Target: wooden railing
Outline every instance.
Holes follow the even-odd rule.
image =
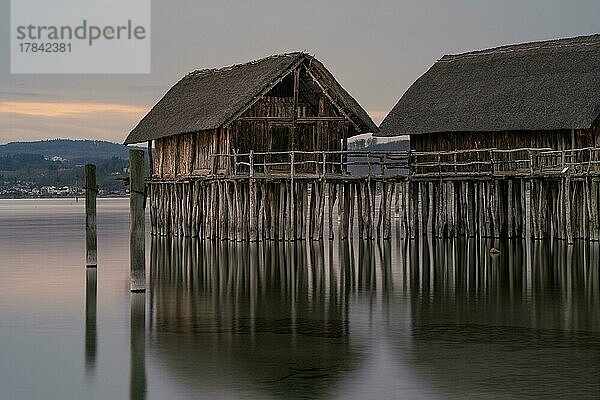
[[[463,151],[425,152],[410,152],[410,170],[412,174],[428,175],[433,174],[475,175],[479,174],[526,173],[532,174],[537,170],[541,153],[552,149],[546,148],[520,148],[511,150],[491,149],[478,149]]]
[[[577,174],[600,174],[600,148],[586,148],[566,150],[554,150],[547,148],[519,148],[510,150],[494,149],[481,149],[454,151],[425,152],[407,151],[385,152],[349,151],[305,151],[233,153],[212,155],[213,165],[226,166],[225,170],[213,168],[212,175],[240,175],[252,177],[265,176],[307,176],[348,175],[356,177],[459,176],[474,176],[495,175],[499,176],[518,175],[531,176]]]
[[[346,174],[358,176],[377,176],[408,175],[409,162],[409,152],[373,152],[351,151],[299,151],[277,152],[256,152],[250,151],[249,153],[215,154],[213,165],[227,165],[227,169],[230,174],[255,176],[262,175],[288,175],[292,176],[305,175],[315,175],[324,176],[328,174]]]

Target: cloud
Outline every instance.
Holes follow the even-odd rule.
[[[12,141],[50,139],[57,138],[84,139],[98,139],[122,142],[128,133],[148,110],[144,107],[122,104],[96,103],[83,103],[17,102],[4,101],[0,103],[0,143]]]
[[[146,108],[139,106],[123,104],[99,103],[88,103],[66,102],[68,103],[36,102],[0,101],[0,114],[15,114],[25,116],[31,116],[54,117],[58,118],[65,117],[76,117],[100,115],[111,116],[115,114],[126,114],[138,116],[142,116],[147,110]]]

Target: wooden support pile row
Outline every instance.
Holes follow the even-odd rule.
[[[476,236],[489,237],[530,238],[535,239],[558,238],[571,242],[575,239],[600,240],[600,227],[598,211],[598,181],[590,178],[574,180],[567,176],[561,179],[551,178],[515,178],[476,180],[417,180],[405,184],[405,197],[400,197],[396,203],[406,211],[400,212],[400,231],[414,237],[421,235],[440,237]]]
[[[553,237],[571,242],[575,239],[600,240],[598,179],[574,179],[566,176],[562,178],[422,179],[418,180],[351,179],[343,180],[278,178],[264,179],[249,178],[227,179],[199,179],[182,182],[171,181],[150,183],[152,233],[156,235],[168,235],[242,241],[277,240],[319,240],[323,238],[360,239],[391,238],[393,225],[399,237],[433,236],[438,237],[476,236],[543,239]]]
[[[390,240],[392,229],[392,202],[396,186],[394,182],[365,180],[353,181],[285,178],[281,179],[201,179],[178,182],[150,182],[150,201],[151,231],[153,235],[166,235],[242,241],[277,240],[320,240],[325,236],[332,240],[336,235],[343,240],[354,237],[356,223],[358,237],[366,239],[382,238]]]
[[[513,181],[487,180],[421,180],[411,182],[408,189],[409,193],[409,204],[410,222],[416,224],[410,228],[411,237],[418,235],[425,235],[439,237],[476,236],[489,237],[498,237],[502,236],[515,237],[523,236],[525,229],[525,205],[518,201],[522,198],[519,192],[514,190]]]

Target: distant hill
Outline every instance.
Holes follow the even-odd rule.
[[[70,187],[70,193],[78,192],[83,184],[83,164],[92,163],[96,165],[97,179],[102,194],[125,194],[125,188],[120,179],[128,174],[127,170],[129,153],[130,148],[143,149],[138,147],[130,147],[105,141],[57,139],[33,142],[16,142],[0,145],[0,197],[29,197],[39,195],[43,187]]]
[[[92,140],[80,140],[56,139],[31,142],[16,142],[0,145],[0,157],[5,156],[13,156],[19,154],[38,154],[48,158],[57,157],[71,161],[86,162],[91,162],[108,159],[115,157],[122,159],[128,159],[129,149],[134,148],[106,141]]]

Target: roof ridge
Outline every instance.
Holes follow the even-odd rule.
[[[449,62],[482,56],[531,51],[542,49],[551,49],[582,46],[591,46],[600,44],[600,34],[587,35],[567,38],[562,38],[514,44],[499,46],[481,50],[472,51],[464,53],[445,55],[436,62]]]
[[[306,55],[310,56],[307,52],[296,51],[294,52],[289,52],[271,55],[257,59],[242,63],[234,64],[228,66],[213,68],[208,68],[196,70],[190,72],[185,75],[184,78],[199,76],[204,75],[211,73],[217,73],[230,71],[236,69],[250,65],[252,65],[275,58],[279,58],[292,56],[297,57]]]

